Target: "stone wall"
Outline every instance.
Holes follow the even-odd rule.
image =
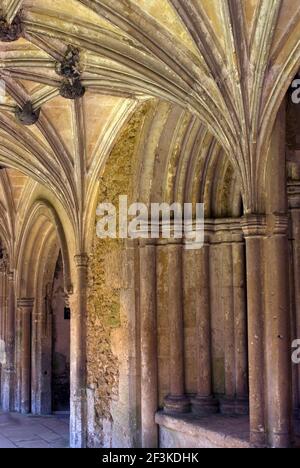
[[[90,257],[88,305],[88,327],[87,331],[88,349],[88,443],[89,447],[124,447],[137,446],[139,417],[138,394],[139,371],[136,334],[136,301],[135,266],[137,253],[134,245],[130,245],[130,241],[97,239],[95,227],[95,236]],[[119,196],[127,194],[131,199],[133,188],[134,157],[147,109],[149,104],[142,104],[126,126],[119,138],[110,156],[100,181],[99,202],[109,202],[118,206]]]

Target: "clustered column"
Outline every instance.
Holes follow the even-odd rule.
[[[34,303],[34,299],[26,298],[22,298],[18,300],[18,306],[20,310],[21,318],[21,328],[22,332],[21,339],[20,372],[21,388],[21,402],[20,409],[23,414],[27,414],[31,412],[31,336],[32,314],[33,307]]]
[[[1,396],[3,396],[3,375],[2,375],[5,364],[6,357],[5,352],[5,331],[6,309],[6,299],[7,277],[7,262],[6,258],[5,251],[2,251],[2,257],[0,261],[0,382]]]
[[[288,217],[284,214],[274,214],[268,217],[268,225],[269,231],[266,240],[265,270],[266,286],[266,311],[265,315],[266,333],[267,382],[268,386],[268,443],[271,447],[280,448],[287,448],[291,445],[292,419],[292,389],[291,356],[290,312],[289,303],[289,286]]]
[[[235,413],[240,414],[249,414],[249,395],[248,372],[248,354],[247,331],[247,316],[246,293],[246,271],[245,244],[239,233],[232,245],[233,279],[233,296],[234,318],[234,337],[235,359],[235,390],[236,394],[235,405]]]
[[[87,303],[88,256],[85,254],[75,255],[76,281],[76,288],[73,295],[70,297],[71,313],[71,354],[72,358],[71,363],[71,376],[70,425],[70,444],[72,448],[86,448],[86,442],[87,419],[86,396],[86,325]]]
[[[141,242],[139,252],[140,263],[139,267],[140,273],[140,304],[141,320],[140,324],[141,338],[141,408],[142,430],[142,448],[156,448],[158,445],[158,427],[155,422],[155,417],[158,407],[158,367],[157,344],[157,334],[156,299],[157,295],[156,286],[156,246],[152,245],[147,242]]]
[[[248,373],[247,350],[247,316],[245,282],[245,264],[244,243],[243,234],[239,223],[229,219],[230,220],[216,220],[213,241],[217,245],[219,253],[219,260],[217,266],[219,270],[219,284],[214,285],[219,289],[214,293],[220,295],[220,305],[222,309],[224,324],[224,349],[225,371],[225,395],[220,401],[220,409],[223,414],[248,414]]]
[[[183,247],[181,243],[169,243],[166,247],[168,254],[168,295],[169,313],[170,335],[170,393],[165,399],[165,412],[170,413],[184,413],[190,410],[190,403],[185,394],[184,361],[184,335],[183,312],[183,292],[182,253]]]
[[[291,286],[291,307],[292,341],[300,338],[300,284],[299,280],[300,276],[300,184],[295,182],[290,184],[289,189],[290,221],[291,252],[290,253],[291,257],[290,261],[291,265],[291,278],[293,282]],[[300,365],[293,365],[294,408],[295,414],[298,419],[300,418]]]
[[[210,302],[209,243],[208,238],[202,249],[184,251],[184,270],[191,269],[194,278],[193,287],[189,292],[192,296],[192,300],[196,309],[196,357],[197,369],[197,395],[192,401],[192,411],[199,416],[203,416],[218,412],[219,408],[218,401],[213,397],[212,380],[212,366],[211,343]]]
[[[255,446],[264,446],[266,442],[266,435],[267,427],[265,421],[265,413],[266,409],[265,404],[265,375],[264,371],[265,365],[264,345],[265,341],[264,332],[264,271],[263,267],[264,257],[264,239],[266,232],[266,220],[264,216],[249,216],[243,221],[243,226],[246,243],[247,292],[248,312],[248,342],[249,364],[249,390],[250,426],[250,441]]]
[[[3,380],[2,391],[2,409],[7,412],[14,410],[14,384],[15,372],[14,359],[15,355],[14,351],[15,343],[15,302],[14,279],[14,273],[9,271],[8,276],[8,291],[7,318],[6,337],[5,341],[6,345],[6,362],[4,366],[2,376]]]
[[[246,241],[247,263],[248,313],[250,403],[250,421],[251,443],[255,446],[268,446],[276,448],[288,448],[292,441],[291,425],[292,415],[291,356],[289,296],[288,238],[287,233],[288,221],[286,215],[274,214],[266,217],[261,215],[254,215],[246,217],[244,223],[244,229]]]

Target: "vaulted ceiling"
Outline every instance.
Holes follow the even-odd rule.
[[[266,147],[278,109],[290,83],[300,66],[300,0],[22,0],[0,0],[0,8],[9,25],[19,13],[22,21],[22,37],[13,42],[0,42],[0,78],[6,82],[5,100],[0,105],[0,165],[12,169],[2,171],[1,182],[3,189],[0,201],[9,218],[17,211],[20,203],[26,203],[26,186],[34,180],[42,184],[55,194],[70,218],[79,238],[83,238],[84,220],[100,170],[119,132],[141,100],[157,98],[183,108],[202,123],[227,154],[240,182],[246,211],[260,210],[260,193],[263,189],[262,176],[266,162]],[[57,63],[62,61],[70,44],[80,49],[80,80],[87,92],[81,99],[69,100],[60,96],[62,77],[57,74]],[[16,106],[21,107],[29,100],[35,110],[42,109],[37,123],[29,127],[22,126],[15,116]]]

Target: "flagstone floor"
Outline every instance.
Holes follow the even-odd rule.
[[[8,414],[0,412],[0,448],[68,448],[69,444],[69,419],[66,415],[58,416],[46,416],[38,417],[30,415],[26,416],[13,413]]]

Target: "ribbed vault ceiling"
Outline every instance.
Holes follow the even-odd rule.
[[[277,111],[289,85],[300,66],[300,5],[298,0],[23,0],[0,0],[0,9],[10,23],[21,10],[24,36],[16,42],[0,43],[0,76],[7,84],[6,100],[0,107],[0,164],[20,172],[45,185],[55,193],[69,215],[80,238],[84,224],[85,209],[89,202],[100,168],[121,128],[134,110],[138,100],[153,98],[169,101],[173,106],[182,106],[203,123],[227,154],[240,181],[246,210],[255,211],[260,210],[260,194],[264,190],[262,178],[266,163],[266,147]],[[59,96],[61,78],[55,71],[55,63],[62,60],[69,43],[80,48],[81,82],[87,91],[83,98],[71,102]],[[22,197],[21,177],[15,182],[11,172],[2,176],[6,201],[2,209],[16,211]],[[30,99],[35,109],[42,108],[38,124],[30,127],[21,126],[14,115],[15,107],[24,105]],[[23,185],[29,180],[23,177]]]

